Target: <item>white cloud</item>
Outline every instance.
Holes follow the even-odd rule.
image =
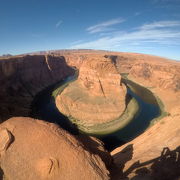
[[[70,48],[77,49],[83,48],[102,49],[107,49],[111,50],[112,49],[116,49],[117,47],[132,46],[142,46],[146,45],[150,46],[155,44],[168,45],[180,45],[180,30],[177,30],[173,28],[176,26],[180,26],[180,21],[158,21],[160,22],[155,22],[150,24],[146,24],[139,27],[130,32],[119,32],[121,33],[116,32],[112,32],[103,37],[101,37],[98,39],[84,43],[79,43],[75,45],[74,45]]]
[[[63,22],[64,21],[60,20],[56,23],[55,27],[56,25],[56,28],[59,28],[60,26]]]
[[[125,19],[121,18],[115,18],[117,19],[112,19],[98,24],[91,26],[86,29],[89,33],[94,34],[92,33],[104,32],[102,31],[112,30],[112,28],[109,28],[114,25],[119,24],[125,21]]]
[[[140,29],[149,30],[150,29],[165,28],[171,27],[171,28],[176,26],[180,26],[180,21],[156,21],[158,22],[154,22],[149,24],[144,24],[144,25],[140,27]]]

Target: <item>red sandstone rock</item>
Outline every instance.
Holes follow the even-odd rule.
[[[180,128],[179,124],[180,116],[180,90],[179,88],[180,84],[179,80],[180,78],[180,62],[170,61],[150,56],[143,55],[144,60],[139,58],[139,62],[134,64],[129,72],[130,73],[128,77],[138,83],[149,88],[153,93],[161,99],[164,104],[165,108],[169,115],[161,119],[145,132],[130,142],[112,151],[111,153],[113,157],[114,161],[118,168],[114,173],[114,179],[125,178],[125,176],[136,179],[140,178],[145,179],[162,179],[167,180],[176,179],[180,176],[179,169],[180,161],[179,157],[180,153]]]
[[[0,59],[0,82],[1,86],[0,91],[0,121],[7,119],[13,116],[29,116],[32,101],[37,93],[42,90],[46,87],[53,84],[74,73],[74,70],[67,65],[64,57],[49,56],[37,55],[32,56],[24,56],[12,57],[5,59]]]
[[[71,180],[77,179],[80,180],[93,180],[97,179],[98,180],[102,179],[103,180],[108,179],[108,172],[106,169],[104,164],[98,155],[92,154],[87,151],[83,149],[83,145],[79,142],[71,135],[57,126],[51,123],[47,123],[39,120],[35,120],[30,118],[13,118],[8,120],[0,125],[0,136],[2,140],[0,142],[0,166],[4,173],[5,179],[12,180]]]
[[[125,85],[121,84],[121,77],[111,59],[109,59],[102,57],[97,58],[93,58],[85,62],[80,68],[78,80],[72,83],[70,83],[68,87],[64,89],[64,91],[58,96],[56,100],[56,104],[59,110],[66,115],[78,120],[85,125],[94,125],[100,123],[104,123],[115,119],[119,117],[123,112],[125,108],[126,89]]]
[[[87,89],[89,91],[90,95],[97,96],[103,96],[105,97],[114,96],[114,94],[121,94],[122,89],[120,85],[121,81],[121,77],[112,61],[110,59],[100,57],[102,58],[95,58],[85,62],[81,67],[80,70],[78,79],[80,84],[82,84],[83,88]],[[124,95],[123,93],[122,97]]]
[[[166,62],[162,63],[158,62],[140,62],[136,64],[135,64],[130,71],[130,77],[136,79],[138,79],[143,82],[144,80],[146,84],[157,87],[162,88],[160,89],[175,91],[175,92],[180,91],[180,63],[176,63]]]
[[[179,63],[172,60],[168,60],[164,58],[136,53],[122,53],[99,51],[71,51],[57,54],[60,56],[64,56],[68,64],[80,68],[83,62],[95,57],[107,55],[116,61],[116,65],[119,71],[119,72],[130,73],[130,78],[143,85],[151,88],[154,93],[159,96],[164,103],[166,110],[171,113],[169,116],[162,119],[151,128],[130,143],[129,144],[133,144],[132,149],[128,147],[124,150],[122,149],[128,146],[127,144],[122,147],[118,148],[112,152],[115,161],[119,168],[114,174],[116,179],[121,178],[118,175],[122,169],[125,171],[129,169],[129,176],[137,179],[137,173],[141,170],[140,178],[151,178],[149,177],[145,177],[147,172],[151,171],[154,167],[151,165],[157,163],[148,164],[148,170],[144,169],[142,164],[160,156],[164,147],[168,147],[171,152],[175,152],[178,156],[178,150],[177,148],[180,144],[179,126],[180,112],[179,104],[180,100],[179,89]],[[0,81],[1,85],[0,94],[0,120],[16,114],[28,115],[29,111],[30,103],[33,99],[27,90],[30,89],[32,94],[41,90],[42,88],[55,82],[50,76],[50,69],[47,64],[44,56],[26,56],[24,57],[13,57],[1,60],[0,61]],[[168,177],[167,173],[171,174],[175,174],[175,169],[172,163],[167,166],[163,165],[163,161],[159,161],[160,165],[159,170],[165,169],[167,174],[160,174],[159,179],[163,177]],[[65,66],[58,64],[56,71],[56,75],[57,81],[66,76],[60,76],[60,72],[64,71],[64,75],[68,75],[69,71]],[[47,160],[42,158],[42,160],[37,165],[41,170],[51,166],[53,159]],[[0,146],[0,148],[4,149],[8,148],[7,144],[11,143],[11,137],[10,139],[6,130],[2,133],[7,135],[3,138],[4,145]],[[174,157],[167,155],[164,159],[168,161],[168,156],[172,159]],[[27,85],[28,83],[28,88],[25,89],[22,82]],[[129,150],[130,150],[131,155],[127,155]],[[0,169],[0,179],[1,177],[1,167]],[[33,83],[33,87],[29,86]],[[40,164],[47,164],[44,166]],[[21,77],[23,80],[21,83]],[[142,172],[144,172],[144,177]]]

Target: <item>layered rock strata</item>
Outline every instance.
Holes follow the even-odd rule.
[[[0,122],[9,118],[13,116],[29,116],[30,111],[32,102],[36,94],[48,86],[53,84],[74,73],[74,70],[67,65],[64,57],[60,56],[60,57],[45,55],[47,56],[41,55],[35,55],[31,56],[27,55],[28,56],[22,56],[12,57],[5,59],[0,59],[0,82],[1,86],[0,91]]]
[[[79,74],[78,80],[74,82],[69,84],[69,86],[65,88],[63,92],[57,96],[56,100],[56,104],[58,108],[61,112],[67,116],[72,117],[77,120],[84,125],[94,125],[100,123],[105,123],[109,121],[113,120],[117,118],[124,112],[126,104],[125,103],[126,93],[126,89],[125,85],[121,83],[121,77],[111,59],[102,57],[100,58],[95,58],[84,62],[80,69]]]
[[[3,172],[4,179],[13,180],[72,180],[76,179],[81,180],[105,180],[109,179],[109,173],[106,169],[104,164],[99,156],[91,153],[84,149],[83,145],[72,136],[62,129],[56,125],[42,121],[29,118],[11,118],[5,122],[0,125],[0,135],[1,139],[0,144],[0,159],[1,173]]]
[[[141,81],[147,84],[148,85],[154,86],[160,88],[164,90],[168,90],[176,92],[180,91],[180,63],[164,62],[163,63],[151,62],[149,63],[140,61],[140,62],[134,65],[131,69],[129,73],[130,73],[130,77],[135,78],[133,79],[138,79],[138,81]]]
[[[164,179],[162,180],[178,179],[180,176],[179,168],[180,166],[180,128],[179,124],[180,116],[180,72],[180,62],[164,59],[156,59],[156,57],[151,59],[151,55],[146,57],[144,54],[144,60],[139,60],[139,62],[134,64],[129,73],[128,78],[148,88],[157,96],[163,101],[165,110],[165,111],[169,113],[163,113],[161,117],[154,121],[154,125],[145,132],[130,142],[112,151],[111,153],[118,168],[118,170],[113,174],[115,175],[114,179],[118,179],[128,177],[128,178],[151,179]]]
[[[68,76],[73,74],[72,69],[67,66],[66,61],[70,65],[80,68],[84,62],[95,57],[107,55],[116,61],[116,65],[120,72],[125,73],[130,73],[129,78],[140,84],[150,88],[152,92],[159,96],[163,101],[166,109],[169,113],[169,116],[163,118],[152,127],[132,141],[118,148],[111,153],[118,168],[114,173],[115,179],[121,179],[122,175],[125,176],[133,177],[133,179],[160,179],[164,178],[168,179],[178,179],[179,167],[179,162],[180,130],[179,126],[180,112],[180,98],[179,81],[180,63],[155,56],[133,53],[126,53],[83,50],[85,51],[78,50],[80,51],[72,51],[55,53],[60,57],[51,56],[47,57],[43,55],[21,56],[0,59],[0,81],[1,85],[0,92],[0,119],[4,120],[11,116],[22,115],[29,116],[30,105],[36,93],[40,91],[44,88]],[[0,146],[1,152],[7,149],[7,153],[14,146],[13,143],[17,143],[16,139],[11,139],[9,132],[14,135],[10,128],[7,130],[3,130],[1,136],[1,142],[5,142]],[[3,170],[0,166],[0,180],[2,177]],[[88,143],[86,136],[84,139],[84,144]],[[30,151],[32,147],[34,143],[33,141],[29,149]],[[81,169],[81,165],[77,163],[77,167]],[[50,147],[46,144],[46,145],[43,150]],[[12,162],[9,167],[15,166]],[[49,166],[45,163],[44,169]],[[12,168],[12,171],[14,176],[18,170],[14,173]],[[9,147],[5,144],[11,143]],[[97,147],[94,144],[90,147]],[[19,140],[21,135],[17,135]],[[8,165],[4,163],[3,167]],[[27,175],[24,179],[28,179]],[[26,136],[23,129],[22,131],[25,135]],[[22,148],[18,151],[21,152]],[[27,162],[25,165],[28,166]],[[23,155],[22,157],[27,157]]]

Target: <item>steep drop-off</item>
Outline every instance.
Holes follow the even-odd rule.
[[[0,91],[0,119],[1,121],[13,116],[28,116],[30,111],[32,101],[35,95],[47,86],[57,82],[62,79],[74,73],[74,70],[67,65],[75,66],[79,69],[84,62],[87,61],[93,57],[103,57],[106,55],[116,62],[116,66],[120,72],[125,73],[132,80],[148,88],[163,101],[166,111],[169,113],[168,116],[162,118],[145,132],[140,135],[129,143],[114,150],[111,154],[117,167],[112,167],[111,170],[112,179],[122,179],[126,177],[137,179],[137,178],[144,179],[177,179],[180,175],[179,173],[180,163],[179,159],[180,133],[179,121],[180,117],[180,92],[179,88],[180,84],[179,79],[180,63],[162,58],[154,56],[132,53],[122,53],[99,51],[87,51],[81,51],[53,52],[54,55],[46,57],[45,55],[40,55],[22,56],[0,59],[0,82],[1,86]],[[95,141],[93,141],[87,145],[95,152],[97,151],[97,146],[102,148],[101,144],[96,145]],[[1,145],[1,150],[7,148],[6,142],[9,142],[7,131],[3,131],[5,145]],[[86,137],[80,138],[77,141],[83,141],[86,146],[88,137]],[[0,178],[2,178],[2,174],[5,163],[2,169],[0,166]],[[23,141],[25,146],[29,146],[28,141]],[[103,148],[100,153],[104,154]],[[13,158],[20,158],[21,155],[18,156]],[[107,161],[105,157],[102,161]],[[26,138],[25,134],[22,138]],[[77,166],[81,166],[79,162]],[[9,148],[14,147],[10,145]],[[49,167],[48,163],[45,164]],[[14,173],[17,174],[18,170]],[[16,138],[14,142],[16,144]],[[82,147],[86,149],[88,147]]]
[[[0,82],[1,86],[0,91],[0,122],[14,116],[29,116],[32,101],[36,94],[48,86],[53,84],[74,73],[74,70],[66,64],[65,58],[61,56],[60,57],[45,55],[47,56],[41,55],[34,55],[30,56],[29,55],[25,56],[12,57],[5,59],[0,59]]]
[[[180,115],[180,88],[179,90],[180,82],[180,63],[175,61],[171,61],[166,59],[162,59],[151,56],[147,56],[146,59],[144,55],[144,59],[139,59],[139,61],[133,65],[131,69],[127,72],[129,73],[128,78],[148,88],[157,96],[163,101],[166,113],[163,113],[161,117],[153,121],[154,125],[145,132],[133,140],[126,144],[116,149],[111,153],[118,168],[114,175],[115,175],[114,179],[129,177],[129,178],[156,179],[169,180],[178,178],[180,175],[179,171],[180,165],[180,129],[179,125]],[[123,171],[123,173],[117,173]]]
[[[105,180],[109,179],[108,172],[104,164],[98,155],[96,155],[85,150],[83,144],[81,143],[74,137],[56,125],[42,121],[29,118],[11,118],[5,122],[0,125],[0,135],[1,139],[0,144],[0,164],[4,174],[4,178],[10,180],[68,180],[72,180],[76,179],[81,180]]]
[[[97,124],[104,123],[111,121],[117,118],[124,112],[126,104],[125,100],[126,98],[126,89],[125,85],[121,81],[121,77],[111,59],[100,57],[102,58],[97,58],[91,59],[83,63],[80,69],[79,73],[78,80],[70,84],[57,96],[56,100],[56,104],[59,110],[64,114],[69,117],[71,117],[79,121],[78,123],[87,126],[92,126]]]

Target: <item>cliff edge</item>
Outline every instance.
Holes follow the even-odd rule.
[[[126,94],[126,89],[125,85],[121,83],[121,76],[118,72],[112,60],[107,58],[102,57],[100,58],[93,58],[83,63],[80,69],[78,79],[74,82],[70,83],[63,91],[63,92],[58,95],[56,99],[56,105],[61,112],[66,115],[80,121],[81,124],[91,126],[96,124],[105,123],[109,121],[113,120],[119,117],[124,111],[126,106],[125,102]]]

